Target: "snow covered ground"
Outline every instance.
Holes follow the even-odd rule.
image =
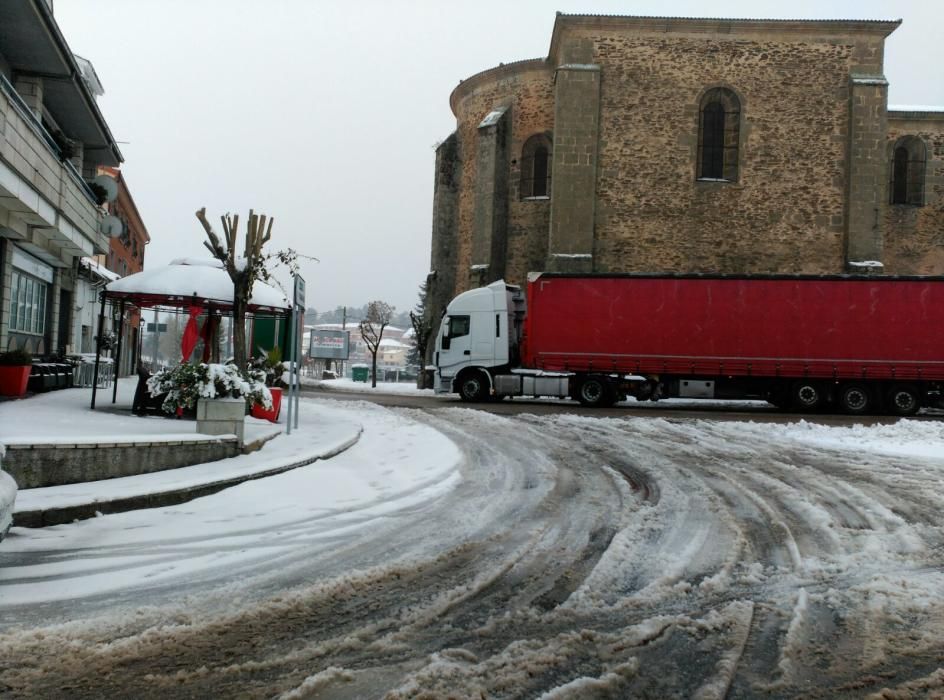
[[[0,608],[100,594],[170,579],[192,579],[208,569],[232,569],[240,562],[269,558],[280,549],[270,542],[276,536],[286,550],[299,546],[288,541],[306,539],[298,530],[337,517],[346,522],[352,513],[376,514],[436,495],[454,483],[459,460],[457,447],[435,430],[365,403],[327,407],[303,398],[300,405],[298,429],[270,440],[260,451],[202,465],[104,481],[20,490],[15,504],[18,511],[60,507],[146,494],[156,494],[281,468],[315,454],[333,453],[361,438],[348,452],[283,474],[251,482],[178,506],[111,515],[68,525],[35,529],[13,527],[1,553],[34,563],[18,567],[0,566]],[[127,410],[134,382],[122,381],[118,394],[127,401],[119,412],[88,410],[89,389],[66,390],[0,405],[0,444],[141,440],[178,440],[195,437],[193,421],[134,416]],[[285,409],[279,426],[247,417],[247,440],[285,429]],[[202,545],[193,545],[186,556],[169,558],[166,551],[194,538],[197,532]],[[83,556],[60,561],[62,549],[83,552]],[[43,553],[55,551],[52,564]],[[371,430],[362,432],[365,421]]]
[[[418,390],[414,382],[378,382],[376,387],[372,388],[370,382],[356,382],[349,378],[341,378],[329,380],[325,380],[303,377],[302,381],[303,385],[323,388],[327,390],[335,391],[361,393],[376,393],[402,395],[427,396],[434,396],[433,389]]]
[[[34,531],[14,527],[0,548],[0,681],[22,695],[47,696],[67,687],[79,695],[350,697],[701,697],[859,697],[884,691],[897,697],[929,697],[944,691],[944,421],[914,420],[871,426],[826,426],[810,421],[763,423],[648,417],[604,418],[575,415],[496,415],[451,404],[425,411],[305,400],[305,406],[363,426],[360,443],[336,458],[170,508],[158,508]]]
[[[303,384],[331,391],[358,393],[370,393],[433,397],[436,393],[431,389],[417,389],[414,383],[378,382],[376,388],[372,388],[369,382],[356,382],[348,378],[341,378],[330,380],[322,380],[303,377]],[[661,405],[689,406],[693,408],[721,407],[733,410],[761,407],[773,407],[765,401],[723,401],[688,399],[664,399],[658,402],[640,401],[629,398],[619,404],[641,408],[650,408],[657,411]],[[532,402],[538,400],[556,403],[561,403],[562,399],[552,398],[536,399],[532,397],[517,399],[513,397],[512,401]],[[578,405],[574,401],[572,405]],[[457,398],[456,394],[451,397]]]
[[[24,400],[0,402],[0,444],[68,444],[80,442],[129,442],[153,440],[162,441],[195,440],[207,438],[195,433],[195,423],[164,416],[135,416],[130,411],[137,382],[136,378],[119,379],[116,404],[112,404],[112,388],[99,389],[96,399],[96,410],[90,409],[91,389],[79,388],[60,390],[36,395]],[[271,422],[246,417],[245,438],[249,443],[280,431]]]

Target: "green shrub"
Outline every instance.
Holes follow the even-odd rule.
[[[0,366],[26,366],[32,364],[32,355],[24,350],[10,350],[12,351],[0,352]]]
[[[147,381],[149,393],[153,396],[167,394],[161,408],[168,413],[174,413],[178,408],[195,409],[198,399],[227,398],[244,398],[254,404],[259,404],[270,410],[272,405],[271,395],[265,384],[265,373],[260,370],[249,370],[241,373],[234,365],[182,363],[176,367],[159,371]]]

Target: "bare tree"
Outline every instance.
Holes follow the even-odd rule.
[[[264,215],[256,215],[252,209],[249,213],[243,255],[237,256],[236,249],[239,216],[227,213],[221,217],[225,238],[225,243],[220,240],[205,216],[205,207],[196,212],[196,216],[203,226],[209,240],[203,242],[216,259],[222,262],[234,285],[233,310],[234,362],[241,371],[247,368],[245,319],[254,283],[257,279],[269,277],[265,267],[267,258],[262,251],[264,244],[270,241],[273,218],[268,218]]]
[[[428,288],[428,284],[424,281],[419,288],[419,298],[414,310],[409,313],[411,323],[414,333],[414,344],[413,354],[418,367],[417,388],[422,389],[427,388],[427,374],[425,368],[425,361],[429,338],[433,330],[433,321],[426,313],[426,304]]]
[[[376,387],[377,354],[385,328],[389,325],[395,310],[392,306],[382,301],[373,301],[368,304],[365,318],[359,324],[360,333],[372,357],[372,388]]]

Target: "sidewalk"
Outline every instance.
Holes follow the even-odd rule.
[[[278,425],[246,417],[246,442],[261,447],[253,453],[198,465],[132,476],[43,488],[21,489],[16,498],[14,516],[15,526],[38,527],[135,509],[172,505],[213,493],[242,482],[279,473],[337,455],[357,443],[363,427],[347,413],[342,413],[305,401],[303,426],[289,436],[284,434],[285,410]],[[207,438],[195,432],[195,422],[155,417],[136,417],[129,412],[136,379],[119,381],[118,402],[112,406],[110,390],[105,401],[101,391],[96,411],[89,410],[90,389],[62,390],[0,405],[0,444],[78,444],[154,442],[178,443]]]

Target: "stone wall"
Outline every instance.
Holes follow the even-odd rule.
[[[453,96],[453,109],[457,117],[456,144],[457,163],[456,178],[457,191],[455,232],[456,246],[456,273],[455,286],[448,298],[471,287],[469,276],[473,265],[473,241],[476,207],[482,208],[485,191],[475,189],[480,175],[476,156],[480,125],[487,115],[497,108],[507,109],[511,122],[504,137],[506,197],[506,247],[504,268],[489,271],[495,279],[502,277],[513,283],[524,283],[528,271],[543,267],[549,209],[547,200],[519,200],[520,154],[525,141],[534,134],[552,131],[554,106],[553,72],[542,59],[503,66],[468,79]],[[440,229],[434,235],[441,237],[445,233]]]
[[[236,438],[227,437],[215,439],[168,442],[103,443],[32,445],[7,445],[3,467],[13,477],[20,489],[26,489],[77,483],[149,473],[209,462],[235,456],[241,452]]]
[[[940,253],[942,172],[941,119],[903,123],[902,115],[887,117],[887,82],[883,76],[884,40],[899,24],[893,21],[711,20],[557,15],[548,58],[501,65],[462,81],[449,100],[457,120],[448,201],[434,210],[433,268],[438,278],[435,314],[457,293],[500,278],[523,285],[529,271],[783,273],[837,274],[849,271],[853,261],[886,260],[888,272],[944,273],[944,253]],[[725,181],[698,179],[699,111],[703,95],[717,87],[734,94],[740,110],[737,134],[737,158],[725,163]],[[902,132],[922,135],[929,147],[927,205],[918,208],[888,207],[888,142]],[[550,196],[523,200],[519,189],[522,146],[534,134],[546,134],[553,143]],[[497,110],[504,116],[493,125],[482,129],[482,120]]]
[[[899,138],[910,135],[920,137],[928,150],[924,184],[924,205],[920,206],[887,204],[885,212],[885,253],[884,260],[886,273],[907,275],[944,274],[944,112],[890,112],[886,147],[886,178],[891,179],[890,167],[894,147]]]
[[[843,270],[846,145],[850,73],[855,48],[851,43],[772,33],[723,36],[679,33],[609,33],[586,29],[567,41],[580,41],[589,35],[594,45],[594,60],[602,69],[601,145],[596,228],[596,271],[775,272],[835,273]],[[699,100],[704,91],[717,86],[730,88],[741,102],[738,181],[734,182],[699,182],[696,177]]]
[[[426,315],[433,321],[436,329],[441,311],[453,297],[456,286],[457,258],[457,211],[459,164],[457,135],[453,133],[437,147],[433,203],[433,223],[430,270],[427,281]],[[431,347],[427,353],[427,360],[431,358]]]

